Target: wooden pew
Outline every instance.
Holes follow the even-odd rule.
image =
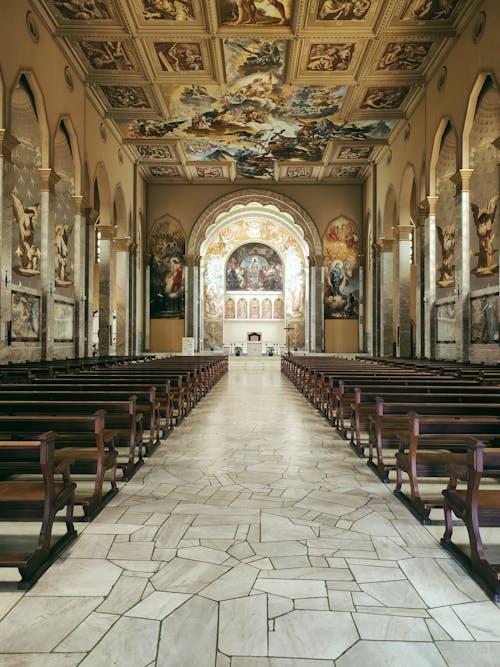
[[[22,545],[16,544],[15,535],[5,539],[7,549],[0,551],[0,567],[18,568],[21,576],[18,588],[27,589],[33,585],[57,557],[76,537],[76,531],[73,524],[73,507],[76,485],[71,480],[67,461],[56,463],[54,451],[55,433],[46,431],[37,441],[9,442],[0,442],[0,521],[6,522],[23,521],[41,521],[41,527],[33,549],[26,550],[26,535],[22,534]],[[65,509],[66,532],[54,542],[52,532],[56,514],[60,511]],[[39,476],[30,480],[16,481],[11,476],[19,473]]]
[[[383,398],[374,394],[367,394],[358,390],[356,394],[356,401],[351,407],[353,415],[351,419],[351,444],[360,456],[364,454],[364,450],[367,445],[369,453],[367,462],[374,470],[381,480],[387,483],[389,472],[395,469],[395,463],[385,463],[384,450],[399,449],[399,436],[407,431],[407,415],[414,411],[420,414],[498,414],[497,410],[500,405],[500,394],[482,394],[466,393],[462,394],[428,393],[385,393]]]
[[[500,488],[484,488],[484,477],[493,477],[498,482],[500,478],[500,448],[487,448],[485,442],[474,440],[466,444],[466,469],[451,465],[449,487],[442,492],[444,497],[445,531],[441,541],[442,546],[456,558],[479,584],[485,589],[495,602],[500,602],[500,561],[497,557],[492,563],[487,556],[480,531],[481,527],[500,527]],[[464,522],[469,538],[469,554],[452,541],[453,531],[453,514]],[[459,481],[467,483],[465,488],[456,488]]]
[[[489,443],[493,446],[500,441],[500,417],[476,416],[425,416],[409,413],[409,431],[406,436],[401,438],[401,444],[396,456],[396,487],[393,493],[405,503],[412,513],[426,525],[430,522],[429,516],[432,508],[443,508],[442,494],[421,496],[419,480],[423,478],[449,477],[450,460],[456,466],[466,466],[466,445],[472,437]],[[407,473],[410,489],[410,496],[402,491],[403,473]],[[449,452],[453,454],[452,460]]]
[[[91,493],[87,493],[78,488],[73,502],[82,507],[84,513],[83,520],[92,520],[118,492],[116,481],[117,455],[114,445],[115,433],[105,429],[105,412],[99,409],[94,415],[33,415],[27,414],[22,416],[0,415],[0,441],[21,440],[31,440],[51,427],[57,434],[56,446],[58,459],[70,461],[73,473],[77,475],[91,475],[93,489]],[[104,494],[105,473],[109,471],[111,488]]]
[[[124,480],[128,481],[143,463],[142,414],[136,411],[136,396],[131,396],[126,400],[121,401],[109,400],[88,401],[70,400],[64,401],[40,400],[28,401],[0,400],[0,417],[4,415],[59,416],[71,416],[92,415],[96,410],[103,409],[106,415],[106,429],[112,429],[114,436],[114,447],[118,453],[118,466],[122,471]]]

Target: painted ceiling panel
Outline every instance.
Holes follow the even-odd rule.
[[[148,180],[181,182],[236,181],[252,179],[315,182],[330,181],[363,182],[369,164],[390,140],[397,123],[405,122],[421,97],[429,79],[436,71],[461,28],[472,18],[480,0],[203,0],[30,0],[33,7],[51,18],[55,35],[76,70],[84,77],[109,124],[114,122]]]

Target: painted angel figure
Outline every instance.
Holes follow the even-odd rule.
[[[449,225],[444,227],[437,226],[437,231],[439,242],[441,246],[442,260],[439,269],[440,277],[436,284],[441,287],[450,287],[454,285],[455,281],[453,273],[454,267],[455,230],[455,226]]]
[[[481,208],[475,203],[471,203],[471,208],[479,242],[478,262],[474,272],[479,275],[489,275],[497,270],[497,265],[493,265],[493,256],[498,250],[493,248],[493,243],[495,236],[493,229],[495,222],[495,217],[497,208],[498,194],[489,201],[487,208]]]
[[[34,275],[40,273],[39,267],[40,251],[34,240],[35,226],[39,211],[39,204],[32,204],[25,207],[14,190],[12,194],[12,204],[14,213],[19,229],[19,243],[15,253],[19,258],[18,272],[25,275]]]

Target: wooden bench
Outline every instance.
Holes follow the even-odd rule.
[[[73,524],[73,507],[76,485],[71,479],[67,460],[63,462],[56,462],[54,450],[55,434],[47,431],[35,441],[9,442],[0,442],[0,521],[7,522],[30,521],[41,521],[41,527],[32,549],[27,550],[26,535],[19,536],[18,544],[14,535],[4,539],[7,549],[0,551],[0,567],[18,568],[21,578],[17,588],[26,589],[31,587],[57,557],[76,537],[76,531]],[[60,511],[65,509],[66,532],[54,541],[52,531],[56,515]],[[23,481],[12,480],[12,476],[18,473],[36,475],[37,478]]]
[[[406,433],[409,413],[414,411],[420,414],[451,415],[458,414],[479,415],[500,414],[500,396],[496,394],[463,394],[459,395],[422,393],[403,394],[384,394],[384,398],[370,394],[358,393],[356,403],[352,405],[353,416],[352,420],[351,443],[359,455],[363,454],[367,444],[369,453],[367,463],[386,484],[389,480],[389,472],[395,469],[395,462],[387,463],[385,459],[384,450],[394,450],[399,448],[399,435]]]
[[[124,481],[128,481],[144,462],[142,450],[143,441],[142,436],[142,413],[138,413],[136,409],[136,396],[130,396],[127,400],[119,401],[112,400],[84,401],[75,400],[57,401],[48,400],[44,401],[39,400],[29,401],[0,400],[0,415],[11,415],[16,416],[25,415],[70,416],[92,415],[96,410],[103,409],[106,414],[106,428],[114,432],[114,447],[118,454],[118,466],[122,471]]]
[[[394,494],[403,501],[414,515],[425,524],[431,523],[429,517],[432,508],[443,508],[442,494],[421,496],[419,480],[423,478],[449,477],[450,461],[456,466],[466,466],[466,446],[471,437],[493,444],[500,441],[500,417],[476,416],[422,416],[415,413],[409,413],[409,432],[400,439],[400,446],[396,456],[396,486]],[[410,489],[410,496],[402,491],[403,473],[407,473]],[[452,460],[449,453],[453,454]]]
[[[485,477],[493,477],[498,481],[500,477],[500,448],[488,448],[484,442],[475,440],[466,444],[466,468],[451,466],[449,486],[442,492],[444,497],[445,531],[441,541],[442,546],[456,558],[482,587],[486,590],[495,602],[500,602],[500,562],[498,557],[491,563],[487,556],[480,531],[481,527],[500,527],[500,488],[492,489],[484,488],[483,481]],[[469,554],[452,541],[453,531],[453,514],[464,522],[468,534],[469,544]],[[465,488],[457,488],[458,481],[466,482]]]
[[[92,415],[31,415],[27,414],[22,416],[0,415],[0,441],[21,440],[31,440],[50,428],[54,430],[57,436],[56,445],[58,458],[71,461],[72,473],[78,475],[91,476],[92,491],[87,493],[78,486],[74,502],[83,508],[83,520],[92,520],[118,492],[116,481],[117,455],[114,445],[115,433],[105,429],[105,414],[102,409]],[[108,470],[110,475],[110,489],[104,494],[105,475]]]

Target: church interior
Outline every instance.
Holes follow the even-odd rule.
[[[366,660],[381,667],[403,659],[411,666],[499,665],[500,470],[500,304],[498,215],[500,140],[500,2],[491,0],[0,0],[0,664],[10,667],[132,665],[136,667],[348,667]]]

